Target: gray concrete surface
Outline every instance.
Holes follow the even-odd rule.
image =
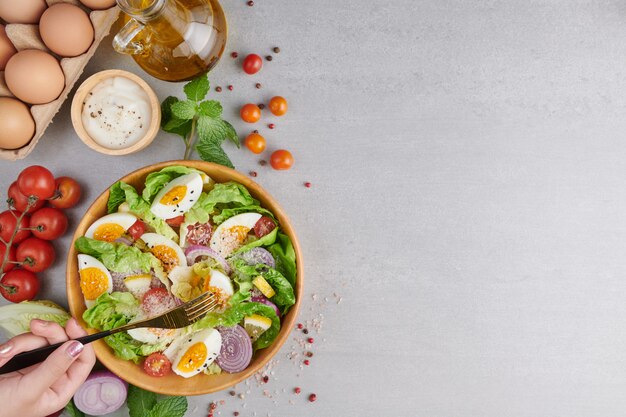
[[[271,132],[262,126],[272,148],[291,148],[297,161],[292,171],[279,173],[261,167],[249,152],[227,149],[240,171],[257,170],[257,181],[278,198],[294,220],[305,252],[306,288],[302,321],[324,314],[324,325],[314,344],[312,366],[302,370],[287,358],[292,341],[280,353],[269,384],[236,387],[246,400],[234,400],[226,393],[191,399],[191,416],[205,416],[208,401],[224,399],[221,417],[239,410],[241,416],[398,416],[453,417],[622,416],[626,405],[626,262],[624,252],[626,237],[626,4],[622,1],[340,1],[259,1],[250,9],[243,0],[224,1],[232,31],[227,51],[266,53],[277,44],[283,51],[254,79],[242,74],[229,56],[209,75],[214,86],[233,84],[236,90],[218,95],[242,136],[251,128],[237,121],[238,106],[280,94],[289,99],[290,112]],[[72,130],[67,102],[34,153],[25,162],[0,162],[0,189],[5,189],[20,169],[29,164],[45,164],[57,173],[79,177],[87,190],[82,205],[71,214],[74,226],[90,202],[115,179],[138,167],[183,155],[180,140],[162,133],[151,147],[136,155],[119,158],[101,156],[84,147]],[[44,296],[64,303],[64,240],[58,246],[61,259],[44,277]],[[106,41],[84,75],[106,68],[124,68],[142,74],[130,59],[116,55]],[[161,97],[181,93],[181,86],[146,78]],[[311,391],[319,395],[315,405],[305,401]],[[289,393],[295,385],[303,388],[299,397]]]

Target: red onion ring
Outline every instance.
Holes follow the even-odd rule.
[[[123,244],[127,246],[131,246],[132,245],[132,241],[124,237],[121,237],[114,240],[115,243],[119,243]]]
[[[216,328],[221,333],[222,343],[220,353],[216,359],[217,364],[226,372],[233,373],[240,372],[247,368],[251,361],[253,353],[252,343],[249,336],[241,326],[237,325],[229,328],[223,327]]]
[[[92,373],[76,392],[74,396],[74,403],[79,410],[87,414],[94,416],[99,416],[111,413],[122,407],[126,400],[128,388],[128,384],[114,374],[108,371],[97,371]]]
[[[205,246],[197,245],[191,245],[185,249],[185,253],[188,265],[193,265],[196,261],[198,257],[204,256],[209,257],[214,259],[221,264],[226,274],[228,275],[231,273],[231,269],[224,257],[223,257],[215,251]]]

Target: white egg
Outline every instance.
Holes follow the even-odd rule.
[[[135,329],[129,330],[128,333],[132,338],[143,343],[150,344],[168,343],[172,341],[181,334],[179,329],[144,328]],[[132,321],[139,321],[147,318],[141,314]]]
[[[156,196],[151,206],[151,212],[156,216],[165,220],[177,217],[188,211],[198,199],[203,189],[203,180],[200,174],[196,173],[191,173],[176,178],[165,185],[161,191]]]
[[[234,290],[231,279],[226,275],[218,270],[212,269],[210,271],[210,277],[208,283],[205,283],[204,288],[205,290],[211,287],[218,289],[226,298],[230,298],[234,294]]]
[[[186,258],[182,249],[173,241],[157,233],[146,233],[141,236],[141,240],[143,240],[155,257],[160,260],[163,265],[164,270],[167,272],[171,271],[175,266],[187,266]]]
[[[78,261],[80,281],[80,285],[86,304],[88,308],[94,305],[97,298],[102,294],[112,292],[113,284],[111,275],[105,266],[97,259],[89,255],[79,254]]]
[[[231,217],[219,225],[213,234],[210,241],[210,248],[216,251],[225,258],[245,243],[249,232],[262,216],[258,213],[244,213]]]
[[[86,237],[102,241],[112,242],[124,235],[131,226],[137,221],[137,217],[129,213],[112,213],[97,220],[90,226],[85,234]]]
[[[203,371],[213,362],[220,352],[222,342],[220,333],[214,329],[204,329],[194,333],[185,335],[182,341],[176,341],[177,345],[177,349],[168,349],[163,353],[171,359],[173,366],[172,368],[175,373],[186,378],[192,377]]]
[[[136,298],[141,299],[145,293],[149,290],[152,280],[152,276],[149,274],[139,274],[137,275],[131,275],[124,278],[124,283],[129,292],[131,292]]]

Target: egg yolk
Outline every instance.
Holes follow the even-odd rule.
[[[186,195],[187,191],[187,187],[182,185],[178,185],[180,186],[175,186],[170,190],[160,199],[160,203],[164,205],[172,206],[180,203]]]
[[[101,270],[95,267],[89,267],[80,271],[80,286],[86,300],[95,300],[102,294],[108,290],[109,283],[106,274]]]
[[[173,268],[179,264],[179,261],[175,250],[165,245],[155,245],[151,250],[154,256],[161,261],[166,272],[169,272]]]
[[[189,348],[182,357],[177,365],[177,369],[182,372],[191,372],[196,370],[202,366],[206,360],[208,353],[206,345],[203,343],[196,343]]]
[[[94,233],[94,239],[101,241],[112,242],[121,237],[125,233],[125,229],[121,225],[114,223],[106,223],[97,227]]]

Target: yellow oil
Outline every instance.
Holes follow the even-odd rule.
[[[144,22],[145,28],[138,34],[134,40],[143,44],[144,52],[133,57],[139,66],[149,74],[159,79],[172,82],[190,80],[208,71],[215,66],[224,50],[227,37],[227,25],[223,11],[217,0],[165,0],[165,4],[157,16]],[[149,6],[155,0],[142,0],[143,6]]]

